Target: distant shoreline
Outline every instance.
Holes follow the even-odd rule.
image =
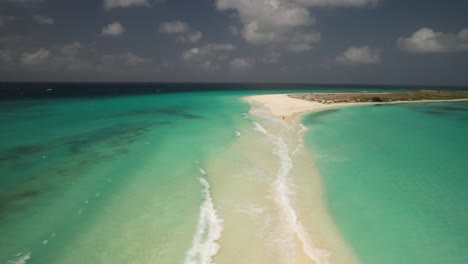
[[[339,93],[321,94],[317,93],[313,94],[283,94],[261,95],[245,97],[244,99],[251,103],[259,103],[267,107],[274,116],[290,124],[295,124],[299,122],[299,118],[304,114],[313,112],[317,112],[329,109],[339,108],[351,106],[386,104],[420,103],[443,102],[447,102],[468,101],[468,92],[463,91],[458,92],[443,91],[439,99],[423,99],[426,98],[434,98],[434,93],[441,93],[437,91],[417,91],[419,92],[396,93]]]
[[[129,82],[125,83],[99,82],[90,82],[86,83],[78,82],[56,82],[52,83],[44,82],[0,82],[0,100],[17,99],[37,99],[89,97],[127,96],[134,95],[150,95],[172,93],[178,93],[217,92],[234,91],[250,93],[296,93],[301,90],[303,93],[326,92],[332,90],[354,92],[367,92],[371,91],[378,92],[391,91],[395,92],[402,91],[412,91],[426,89],[434,89],[450,91],[461,90],[468,91],[468,86],[442,85],[392,85],[350,84],[318,84],[296,83],[192,83],[178,82],[180,83],[160,82],[156,83],[148,82]]]

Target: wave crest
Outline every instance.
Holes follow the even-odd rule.
[[[211,195],[210,186],[207,180],[203,178],[199,178],[199,182],[204,188],[202,192],[205,196],[205,200],[200,207],[200,213],[197,228],[192,242],[192,246],[187,253],[184,264],[212,264],[212,257],[218,253],[220,247],[216,242],[221,236],[223,229],[223,220],[218,215],[214,207],[214,204]]]

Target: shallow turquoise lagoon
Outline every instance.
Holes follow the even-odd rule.
[[[338,226],[363,263],[468,263],[468,206],[468,102],[458,103],[426,103],[374,106],[360,106],[327,111],[309,115],[303,119],[304,124],[310,129],[306,136],[306,141],[318,166],[325,185],[328,205]]]

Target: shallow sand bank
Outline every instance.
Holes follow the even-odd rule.
[[[271,109],[261,102],[249,99],[252,106],[249,115],[245,115],[246,120],[245,127],[239,129],[241,134],[232,146],[207,164],[207,173],[225,175],[221,178],[212,177],[213,194],[219,212],[224,221],[224,231],[219,243],[221,249],[214,259],[214,263],[236,263],[283,264],[287,263],[302,264],[351,264],[359,263],[352,250],[343,239],[328,211],[324,198],[321,179],[309,153],[303,146],[302,138],[305,128],[298,123],[292,121],[296,118],[298,113],[310,111],[310,102],[290,98],[284,95],[279,97],[262,96],[262,99],[271,100],[283,108],[273,114]],[[289,122],[280,122],[282,115]]]
[[[260,104],[267,108],[274,116],[285,121],[290,124],[297,123],[300,116],[305,113],[319,111],[339,107],[358,105],[369,104],[371,103],[346,103],[324,104],[316,102],[292,98],[285,94],[274,94],[272,95],[264,95],[245,97],[244,99],[252,104]]]

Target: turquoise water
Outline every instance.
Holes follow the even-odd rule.
[[[212,219],[199,219],[200,206],[208,199],[209,176],[201,172],[204,163],[236,139],[236,130],[245,120],[240,114],[249,111],[249,105],[241,101],[237,93],[163,94],[162,95],[88,99],[29,100],[2,102],[0,140],[0,263],[87,263],[183,263],[199,225],[203,224],[203,233],[196,243],[203,245],[192,254],[196,260],[210,244],[206,235],[215,232],[216,224]]]
[[[363,263],[468,263],[468,208],[466,204],[468,199],[468,107],[466,103],[442,103],[352,107],[309,115],[303,119],[304,124],[310,129],[306,136],[306,143],[312,152],[325,185],[326,196],[331,213],[344,237],[353,248]]]
[[[286,225],[296,223],[275,211],[274,187],[287,177],[278,172],[296,173],[309,160],[293,153],[300,142],[295,131],[272,119],[249,116],[250,105],[240,99],[246,95],[272,93],[268,91],[253,92],[210,92],[91,98],[72,98],[7,101],[0,102],[0,259],[0,263],[74,264],[79,263],[239,263],[239,258],[248,263],[287,263],[278,252],[288,251],[294,242]],[[309,129],[307,143],[317,162],[322,176],[331,213],[344,237],[364,263],[464,263],[468,261],[465,251],[468,215],[463,202],[468,200],[466,189],[467,156],[468,104],[460,103],[347,108],[308,116],[303,121]],[[279,188],[284,199],[290,199],[289,192]],[[269,132],[259,129],[254,120],[260,122]],[[305,213],[299,209],[297,216]]]

